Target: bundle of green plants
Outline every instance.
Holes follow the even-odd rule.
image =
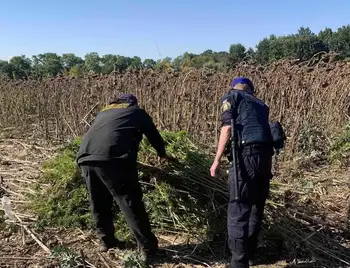
[[[168,154],[176,160],[163,165],[158,161],[156,153],[147,140],[144,138],[140,146],[138,165],[139,169],[139,175],[144,194],[144,201],[153,227],[157,232],[176,233],[190,235],[209,241],[218,236],[226,236],[226,211],[228,199],[228,192],[225,174],[220,178],[212,178],[209,173],[212,158],[200,147],[193,143],[185,132],[162,132]],[[312,202],[318,202],[314,199],[303,204],[303,195],[308,196],[308,191],[303,192],[295,186],[273,180],[269,200],[266,211],[265,227],[262,244],[266,243],[269,248],[278,250],[282,248],[297,259],[306,258],[318,267],[339,267],[344,264],[350,263],[349,250],[342,244],[341,235],[335,235],[331,227],[313,221],[314,217],[318,215],[318,211],[313,209]],[[75,161],[76,154],[81,140],[77,139],[62,148],[54,157],[43,165],[44,174],[35,187],[36,194],[32,196],[31,208],[37,213],[40,225],[93,228],[86,189]],[[118,238],[127,240],[132,238],[123,216],[116,205],[115,210],[115,225]],[[276,236],[282,241],[283,247],[274,241],[270,243]],[[287,198],[287,193],[299,193],[291,198]]]
[[[209,172],[212,158],[200,148],[193,143],[185,132],[162,132],[161,134],[165,142],[167,153],[176,160],[163,164],[159,163],[156,153],[146,138],[140,145],[138,168],[140,179],[144,194],[144,201],[153,227],[158,231],[174,233],[186,233],[194,235],[209,235],[220,226],[224,232],[225,205],[227,201],[227,191],[225,181],[211,178]],[[37,214],[41,225],[89,228],[93,227],[89,207],[87,191],[79,169],[74,161],[79,147],[80,139],[76,139],[62,148],[55,157],[44,163],[43,168],[43,175],[35,186],[36,194],[31,197],[31,207]],[[118,236],[124,239],[132,238],[124,219],[117,206],[115,206],[115,223]],[[223,219],[218,223],[218,218]]]

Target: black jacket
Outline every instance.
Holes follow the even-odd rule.
[[[159,156],[165,156],[165,146],[163,140],[151,118],[145,111],[137,106],[134,106],[118,108],[112,106],[107,109],[103,110],[98,114],[89,130],[83,137],[77,157],[77,163],[81,164],[88,161],[109,161],[115,159],[125,159],[137,162],[137,155],[140,143],[144,133],[151,144],[156,150]]]

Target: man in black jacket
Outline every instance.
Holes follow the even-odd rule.
[[[138,182],[137,163],[137,156],[140,143],[144,133],[162,160],[167,158],[163,140],[151,118],[143,109],[139,108],[137,98],[130,94],[123,94],[113,101],[98,114],[90,128],[83,138],[77,157],[77,162],[80,167],[88,189],[93,217],[101,244],[100,250],[104,252],[113,247],[123,248],[123,244],[115,238],[112,210],[113,199],[117,202],[126,219],[128,225],[136,239],[139,247],[147,257],[157,255],[162,252],[158,249],[158,240],[151,230],[150,223],[142,199],[142,191]]]
[[[216,156],[210,171],[212,176],[214,177],[219,166],[220,160],[224,153],[231,136],[231,130],[232,118],[236,122],[235,127],[238,138],[236,143],[237,153],[237,177],[234,170],[232,163],[229,171],[229,176],[228,180],[230,197],[228,208],[227,223],[229,240],[228,243],[232,253],[231,268],[249,268],[249,263],[253,264],[254,256],[256,252],[258,238],[263,218],[265,203],[269,193],[270,179],[272,178],[271,167],[273,151],[273,142],[269,122],[269,107],[262,101],[254,96],[254,87],[252,82],[248,78],[241,77],[234,80],[232,84],[232,89],[220,100],[221,110],[221,119],[222,127]],[[228,158],[232,162],[232,151]],[[241,197],[237,201],[236,197]]]

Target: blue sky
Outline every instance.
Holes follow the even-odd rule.
[[[334,30],[343,25],[350,24],[350,1],[346,0],[323,1],[309,0],[279,0],[263,1],[259,0],[241,1],[229,0],[216,1],[181,0],[169,1],[151,0],[145,1],[127,0],[62,0],[58,1],[48,0],[0,0],[0,59],[7,59],[12,56],[24,54],[28,56],[48,52],[54,52],[59,54],[71,52],[83,57],[87,52],[97,52],[101,55],[110,53],[128,56],[136,55],[145,58],[175,57],[186,52],[200,53],[207,49],[212,49],[216,51],[227,51],[230,44],[239,43],[253,47],[263,38],[272,34],[280,35],[294,33],[301,26],[308,26],[316,33],[328,26]]]

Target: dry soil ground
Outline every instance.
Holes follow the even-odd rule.
[[[55,246],[60,245],[70,249],[80,256],[82,251],[84,257],[88,262],[96,267],[122,267],[122,252],[112,251],[108,253],[100,254],[98,251],[97,241],[93,232],[83,231],[78,229],[70,230],[56,228],[40,230],[28,227],[24,227],[31,223],[35,222],[35,216],[24,210],[23,207],[27,201],[24,195],[28,189],[28,185],[32,184],[40,173],[40,165],[43,161],[52,156],[55,148],[41,143],[14,139],[0,139],[0,197],[6,195],[10,197],[12,208],[17,217],[16,223],[12,224],[5,223],[1,219],[0,232],[0,267],[60,267],[59,261],[54,259],[49,258],[50,254],[45,249],[52,250]],[[199,248],[194,249],[186,245],[186,241],[183,237],[169,236],[159,236],[161,245],[168,249],[168,257],[164,260],[154,265],[154,267],[225,267],[222,261],[216,261],[211,258],[204,257]],[[277,261],[269,265],[261,265],[256,267],[287,267],[286,261]],[[41,241],[43,245],[39,245],[35,238]]]

